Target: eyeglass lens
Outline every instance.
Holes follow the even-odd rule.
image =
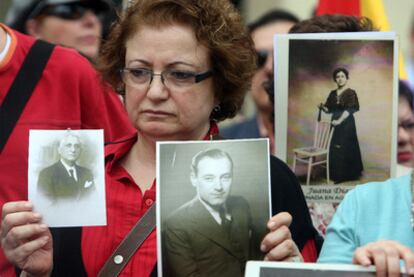
[[[139,89],[144,89],[148,87],[152,82],[154,77],[156,76],[160,77],[163,84],[167,87],[175,89],[178,89],[186,87],[202,81],[212,76],[212,71],[207,71],[199,74],[192,72],[176,70],[167,70],[160,73],[155,73],[150,70],[144,69],[139,69],[127,68],[120,71],[124,82],[129,83]]]
[[[403,122],[399,124],[398,127],[400,127],[404,129],[405,131],[409,132],[413,132],[414,130],[414,122]]]
[[[257,65],[259,69],[260,68],[264,66],[266,62],[268,55],[269,54],[268,51],[262,50],[256,50],[257,61]]]

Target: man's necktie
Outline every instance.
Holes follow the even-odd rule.
[[[222,206],[222,208],[220,208],[219,213],[221,221],[222,228],[223,228],[226,233],[230,235],[231,223],[231,222],[226,216],[225,210]]]
[[[76,180],[74,173],[74,170],[72,169],[67,170],[69,171],[69,175],[73,178],[73,180],[77,181]]]

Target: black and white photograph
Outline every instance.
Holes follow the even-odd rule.
[[[103,135],[102,130],[31,130],[29,140],[29,153],[28,182],[29,199],[34,205],[36,211],[43,215],[44,222],[52,227],[75,226],[106,225],[103,147]]]
[[[157,142],[157,222],[158,247],[158,259],[159,272],[166,276],[188,276],[201,271],[205,276],[243,276],[245,261],[252,259],[263,259],[259,244],[266,233],[266,223],[270,217],[270,187],[268,138],[247,140],[184,142]]]

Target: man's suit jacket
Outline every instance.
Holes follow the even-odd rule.
[[[249,205],[245,199],[241,197],[229,197],[226,203],[228,211],[232,214],[232,219],[230,236],[225,232],[223,227],[216,222],[200,201],[196,198],[185,204],[177,210],[167,219],[163,239],[163,251],[166,267],[165,272],[168,272],[168,276],[230,276],[232,277],[243,276],[245,263],[250,257],[251,253],[251,218]]]
[[[71,177],[66,169],[60,161],[44,169],[39,173],[38,186],[38,190],[47,196],[54,199],[71,198],[79,198],[84,196],[88,194],[94,187],[94,181],[92,172],[87,168],[75,165],[77,176],[77,181],[72,177]]]

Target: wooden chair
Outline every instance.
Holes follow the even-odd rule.
[[[311,175],[312,167],[318,165],[324,165],[325,163],[326,169],[327,183],[330,184],[329,169],[329,152],[330,142],[334,131],[334,127],[331,127],[331,120],[322,120],[316,123],[314,135],[313,146],[298,148],[293,149],[294,154],[293,163],[293,172],[295,172],[296,166],[296,161],[308,164],[307,165],[307,177],[306,184],[309,185]]]

